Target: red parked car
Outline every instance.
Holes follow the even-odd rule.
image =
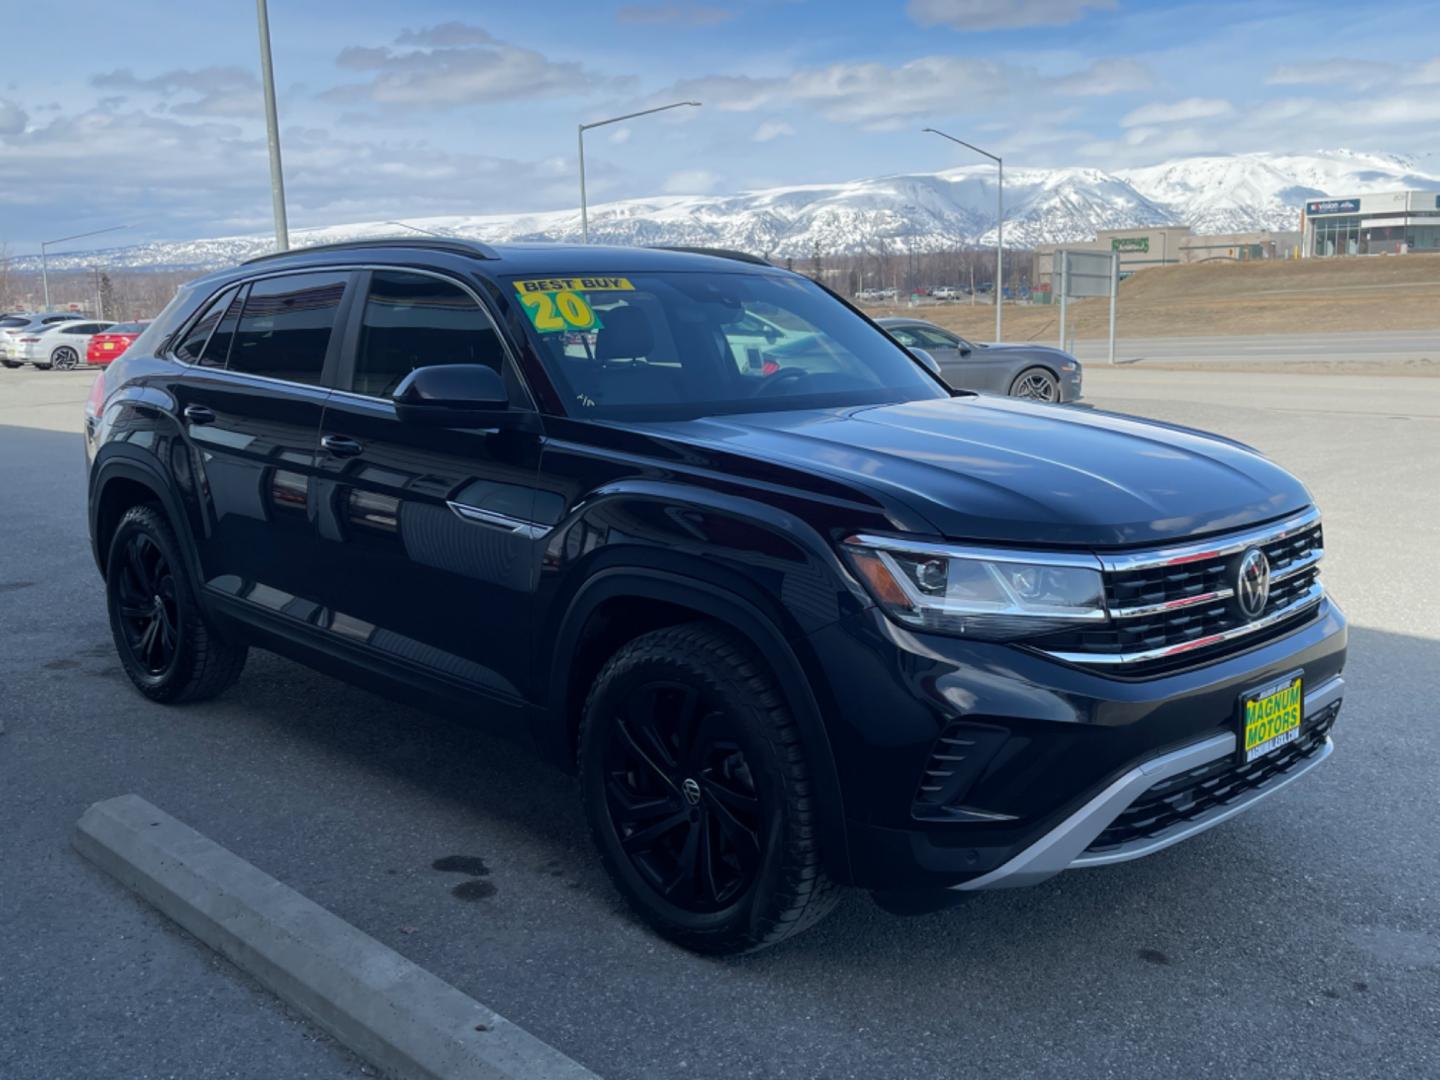
[[[134,322],[114,325],[106,330],[91,337],[86,354],[86,362],[91,365],[106,365],[119,356],[128,348],[147,326],[149,322]]]

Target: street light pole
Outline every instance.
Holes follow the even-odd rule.
[[[584,157],[584,133],[590,129],[680,107],[699,107],[702,103],[695,101],[681,101],[653,108],[630,113],[594,122],[577,125],[578,153],[578,161],[580,177],[580,191],[582,226],[582,242],[588,244],[588,209],[586,195],[585,164]]]
[[[267,0],[256,0],[261,66],[266,116],[273,209],[277,249],[284,252],[289,249],[288,227],[271,52]]]
[[[118,225],[88,232],[41,242],[43,295],[44,295],[44,307],[48,311],[50,307],[50,297],[48,285],[48,250],[49,246],[129,228],[129,225]]]
[[[995,341],[1002,341],[1003,275],[1003,161],[1001,157],[941,131],[927,127],[922,131],[934,134],[972,150],[994,161],[997,166],[997,223],[996,228],[997,238],[995,300],[996,310]]]

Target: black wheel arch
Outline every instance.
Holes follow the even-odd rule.
[[[108,456],[97,460],[91,471],[88,510],[92,552],[102,577],[106,575],[106,562],[111,538],[125,512],[132,506],[147,503],[157,505],[165,515],[180,540],[188,570],[198,590],[203,581],[190,521],[161,467],[146,456],[134,451],[127,453],[117,445]]]
[[[548,700],[537,715],[536,738],[543,755],[565,768],[574,769],[579,715],[592,673],[584,662],[584,639],[596,616],[611,603],[664,605],[657,625],[708,618],[728,627],[755,645],[774,673],[800,733],[810,767],[820,813],[821,848],[827,873],[839,883],[852,880],[840,778],[818,698],[800,651],[758,606],[707,581],[652,568],[614,567],[595,574],[575,595],[564,615],[551,653],[539,659],[544,669],[541,684],[549,688]]]

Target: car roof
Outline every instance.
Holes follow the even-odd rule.
[[[408,264],[423,260],[426,255],[443,255],[473,258],[475,270],[488,276],[516,274],[595,274],[619,272],[690,271],[735,272],[741,262],[749,269],[779,274],[790,273],[748,253],[713,248],[651,247],[544,243],[486,244],[462,239],[438,238],[434,240],[406,239],[372,239],[298,248],[250,259],[240,266],[202,277],[195,284],[217,283],[261,270],[295,269],[361,262]]]

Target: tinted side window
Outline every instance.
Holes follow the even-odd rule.
[[[378,271],[373,274],[362,317],[352,390],[371,396],[388,396],[415,367],[450,364],[481,364],[503,371],[504,352],[499,337],[487,315],[464,290],[449,282],[423,275],[394,271]]]
[[[343,272],[290,275],[253,282],[244,304],[227,365],[228,369],[301,383],[318,384],[321,380],[326,352],[349,274]]]
[[[239,321],[247,289],[243,287],[231,295],[225,310],[198,361],[203,366],[224,368],[227,364],[232,341]]]
[[[925,328],[917,328],[916,333],[922,343],[923,347],[948,348],[957,347],[959,343],[958,339],[942,331]]]
[[[196,362],[232,297],[236,295],[236,289],[231,288],[220,295],[205,311],[175,347],[174,352],[178,359],[191,363]]]
[[[920,341],[913,332],[906,328],[898,327],[888,327],[887,331],[894,339],[907,348],[920,346]]]

